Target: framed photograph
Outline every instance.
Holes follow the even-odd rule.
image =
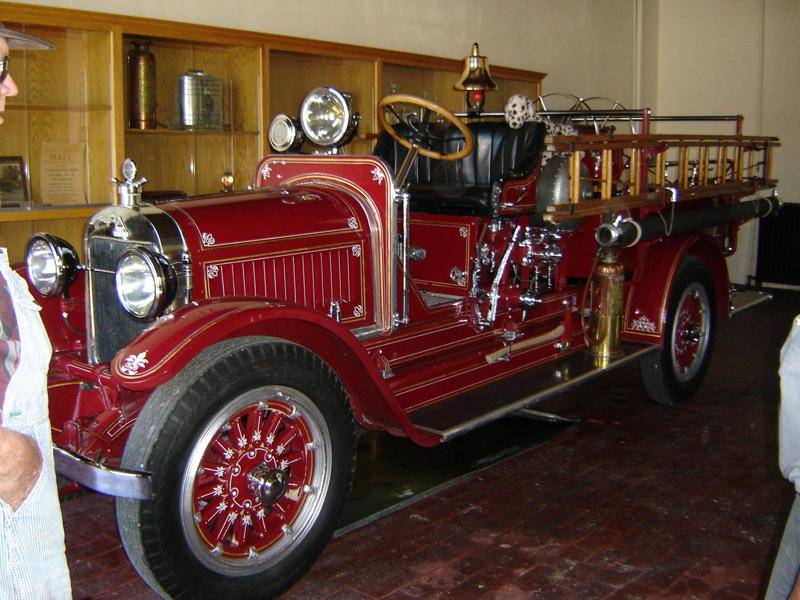
[[[28,202],[28,182],[23,158],[20,156],[0,156],[0,208],[26,206]]]

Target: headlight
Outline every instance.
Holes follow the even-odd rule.
[[[276,152],[297,152],[301,147],[304,140],[304,135],[299,122],[295,119],[285,114],[278,114],[272,121],[269,128],[269,143]]]
[[[164,257],[145,248],[136,247],[124,253],[119,259],[116,269],[116,288],[118,299],[125,310],[138,319],[151,320],[157,317],[171,302],[175,295],[177,277],[172,267]]]
[[[341,146],[350,141],[355,133],[359,115],[351,113],[349,98],[334,88],[326,87],[317,87],[303,101],[300,112],[300,119],[303,130],[310,141],[320,146]]]
[[[29,280],[38,292],[45,297],[52,297],[62,292],[76,278],[79,262],[77,252],[69,243],[62,239],[48,234],[36,233],[29,242],[26,253],[26,260]]]

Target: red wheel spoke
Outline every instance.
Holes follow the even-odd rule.
[[[263,411],[256,406],[252,406],[247,412],[247,421],[246,434],[247,438],[250,443],[255,443],[261,441],[261,429],[263,422]]]
[[[229,441],[224,439],[220,436],[217,436],[214,441],[212,446],[215,451],[222,457],[225,462],[227,462],[235,455],[235,450],[232,446]]]
[[[280,468],[285,469],[289,467],[298,462],[303,460],[305,456],[302,451],[293,451],[295,452],[286,453],[280,456]]]
[[[270,412],[265,424],[263,432],[263,441],[268,444],[272,445],[274,441],[277,431],[282,421],[282,416],[278,412],[274,410]]]
[[[227,465],[221,464],[218,462],[204,459],[200,465],[203,473],[202,477],[199,481],[204,481],[205,479],[216,478],[223,478],[227,469]]]
[[[292,424],[284,429],[275,441],[276,452],[280,455],[285,451],[289,444],[298,434],[297,430]]]
[[[238,449],[244,448],[247,444],[247,437],[243,427],[242,428],[241,416],[240,416],[232,420],[229,434],[230,442]]]
[[[209,503],[199,511],[200,513],[200,519],[199,523],[207,528],[215,519],[219,518],[223,515],[228,507],[226,501],[221,500],[217,503]]]
[[[253,516],[253,520],[255,531],[259,533],[260,535],[265,536],[269,533],[268,528],[268,516],[263,508],[255,512]]]
[[[272,512],[271,516],[281,521],[286,521],[287,509],[281,504],[284,502],[285,498],[279,502],[273,505],[272,506]]]
[[[236,521],[234,529],[234,539],[237,545],[245,545],[250,529],[251,531],[249,514],[240,515]]]
[[[220,515],[211,533],[212,540],[220,544],[227,537],[237,517],[237,513],[233,510],[228,510]]]
[[[202,501],[211,503],[214,499],[222,497],[224,490],[224,486],[218,481],[212,480],[203,485],[198,485],[196,489],[195,498],[196,502]]]

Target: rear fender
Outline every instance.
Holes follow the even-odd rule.
[[[329,364],[342,382],[351,400],[355,417],[362,425],[407,435],[421,445],[435,445],[439,440],[419,433],[413,426],[404,411],[398,406],[373,361],[355,336],[333,320],[317,312],[290,304],[241,299],[200,301],[175,312],[156,326],[144,332],[119,351],[110,364],[112,377],[123,387],[133,390],[150,390],[168,381],[204,349],[214,344],[235,338],[260,336],[292,342],[309,349]]]
[[[707,235],[699,234],[677,238],[664,240],[650,246],[642,251],[636,273],[631,282],[624,312],[623,339],[653,343],[663,343],[669,296],[677,272],[685,257],[694,256],[704,261],[709,269],[715,288],[717,314],[721,317],[728,317],[728,273],[725,259],[717,243]]]

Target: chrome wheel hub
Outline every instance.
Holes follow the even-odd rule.
[[[271,506],[283,498],[288,487],[288,479],[286,473],[281,470],[272,468],[266,463],[262,463],[247,475],[248,485],[248,489],[254,496],[258,497],[264,505]]]

